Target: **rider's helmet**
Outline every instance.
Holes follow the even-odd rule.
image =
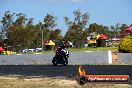
[[[66,46],[65,42],[62,42],[61,46],[59,46],[63,49],[67,47]]]

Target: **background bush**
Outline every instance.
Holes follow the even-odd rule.
[[[119,52],[128,53],[132,53],[132,36],[127,36],[125,37],[120,41],[119,46]]]

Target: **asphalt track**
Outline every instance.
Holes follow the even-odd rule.
[[[25,76],[46,77],[44,76],[49,77],[56,77],[56,76],[60,77],[75,78],[78,72],[78,69],[79,65],[75,65],[61,66],[44,65],[0,65],[0,76],[5,76],[14,75]],[[85,69],[87,75],[88,74],[126,74],[131,76],[132,78],[131,74],[132,76],[132,65],[85,65],[81,66]]]

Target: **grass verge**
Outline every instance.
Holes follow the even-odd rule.
[[[118,47],[96,47],[94,48],[88,47],[84,48],[69,48],[68,50],[71,52],[76,52],[80,51],[78,52],[83,51],[108,51],[109,50],[114,51],[118,51]]]

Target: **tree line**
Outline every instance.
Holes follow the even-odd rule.
[[[56,44],[60,42],[61,41],[69,41],[73,42],[76,47],[82,47],[86,42],[87,38],[91,32],[95,32],[99,34],[105,34],[109,37],[112,36],[116,36],[118,32],[119,31],[123,30],[123,29],[128,27],[128,25],[126,24],[117,24],[114,26],[109,27],[95,23],[89,24],[88,23],[90,17],[88,13],[88,12],[83,13],[79,10],[74,10],[76,11],[73,11],[74,18],[72,21],[69,17],[65,16],[64,19],[65,22],[67,27],[67,30],[64,36],[63,34],[62,36],[61,32],[63,29],[56,28],[57,23],[56,22],[57,17],[52,14],[47,13],[45,17],[44,15],[43,22],[39,22],[36,24],[33,23],[34,18],[27,18],[27,16],[25,14],[21,13],[11,13],[10,11],[6,11],[4,14],[4,15],[0,21],[0,41],[4,43],[7,46],[12,48],[10,49],[16,49],[16,47],[21,47],[21,49],[28,48],[32,48],[41,47],[42,43],[42,33],[43,35],[43,41],[48,40],[52,40],[56,42]]]

